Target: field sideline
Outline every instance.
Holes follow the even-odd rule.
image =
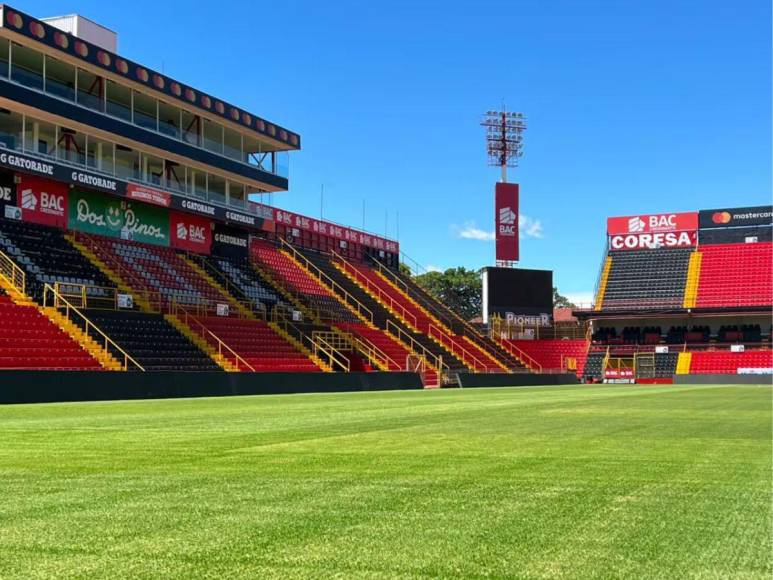
[[[767,386],[595,386],[249,397],[0,407],[0,578],[92,577],[96,578],[295,577],[622,577],[720,577],[771,578],[771,388]]]

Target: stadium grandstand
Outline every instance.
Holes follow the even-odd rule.
[[[406,387],[406,373],[416,376],[424,388],[458,383],[459,373],[530,373],[530,369],[506,347],[429,295],[399,270],[399,243],[358,229],[291,213],[264,202],[288,188],[288,155],[301,147],[300,135],[115,53],[116,34],[78,16],[40,20],[5,5],[0,30],[0,314],[0,367],[9,373],[34,370],[138,372],[265,373],[315,377],[326,374],[381,377],[381,386]]]
[[[504,375],[519,379],[668,381],[681,374],[768,373],[771,367],[771,208],[722,209],[691,213],[611,218],[595,304],[560,318],[559,313],[484,319],[485,325],[471,323],[417,284],[401,267],[399,242],[361,230],[293,213],[271,205],[272,194],[288,190],[288,155],[301,147],[300,135],[116,54],[116,34],[89,21],[72,24],[78,16],[40,20],[5,5],[0,30],[0,320],[0,366],[7,375],[42,370],[125,373],[225,373],[256,376],[283,374],[285,384],[311,384],[329,374],[328,388],[390,388],[456,386],[467,375]]]

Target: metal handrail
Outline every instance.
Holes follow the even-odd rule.
[[[395,300],[381,288],[372,282],[360,272],[350,263],[336,252],[332,251],[333,256],[343,265],[342,271],[349,276],[353,278],[356,282],[365,286],[366,291],[375,292],[378,300],[386,303],[390,309],[394,311],[399,309],[398,316],[401,316],[405,322],[418,330],[418,322],[416,316],[410,312],[401,304]]]
[[[346,300],[347,305],[356,308],[356,312],[366,318],[369,323],[373,323],[373,312],[365,306],[343,287],[324,272],[293,246],[283,238],[279,239],[284,248],[291,252],[291,258],[298,262],[308,270],[320,284],[324,283],[328,290],[342,294]],[[350,299],[354,304],[349,304]]]
[[[344,372],[350,372],[351,368],[351,361],[342,355],[340,349],[336,347],[325,338],[317,333],[313,333],[312,338],[312,343],[314,346],[314,355],[319,358],[318,352],[322,352],[323,354],[327,355],[331,362],[338,364],[342,368]]]
[[[386,278],[396,285],[402,287],[402,291],[414,301],[418,302],[420,301],[411,294],[419,294],[426,291],[413,280],[411,286],[401,277],[374,257],[369,256],[372,262],[376,265],[378,273]],[[453,319],[462,324],[465,328],[470,330],[477,336],[482,338],[482,335],[460,316],[455,312],[439,301],[436,302],[444,307],[447,312],[428,312],[432,317],[437,318],[439,323],[445,326],[450,330]],[[421,297],[422,306],[425,310],[429,310],[428,303],[426,297]],[[416,287],[421,292],[412,291],[412,285]]]
[[[190,321],[196,324],[205,332],[205,336],[210,336],[215,340],[218,346],[218,355],[225,360],[223,353],[223,349],[229,352],[234,358],[236,362],[235,365],[238,371],[240,362],[251,371],[255,372],[255,369],[242,357],[237,353],[226,343],[210,330],[199,320],[192,314],[190,314],[180,303],[172,302],[172,314],[179,318],[179,312],[183,314],[183,318],[182,322],[190,327]]]
[[[359,336],[351,332],[342,333],[349,338],[357,351],[365,355],[368,360],[379,362],[389,370],[390,363],[399,370],[402,366],[394,360],[390,356],[371,341],[365,337]]]
[[[409,351],[416,353],[430,361],[430,366],[434,365],[436,370],[441,374],[450,372],[450,367],[445,363],[440,355],[436,355],[430,351],[393,322],[387,318],[386,327],[386,331],[394,336],[399,340],[403,340],[407,341]]]
[[[64,307],[65,311],[64,316],[69,320],[70,313],[74,312],[85,324],[84,332],[89,336],[89,329],[92,329],[104,342],[104,351],[112,355],[108,349],[108,345],[117,350],[123,357],[123,370],[126,371],[130,362],[141,371],[146,371],[141,365],[103,331],[92,322],[81,312],[65,298],[50,284],[46,283],[44,287],[43,297],[44,307],[48,307],[48,294],[51,293],[54,297],[54,303],[52,306],[57,309]]]
[[[130,269],[121,263],[113,256],[102,248],[92,237],[87,234],[75,231],[72,235],[75,241],[83,244],[101,260],[107,263],[114,273],[126,283],[130,281],[131,284],[144,286],[144,282]]]
[[[508,342],[504,339],[498,339],[500,344],[512,355],[519,359],[524,360],[531,370],[535,370],[533,367],[536,367],[536,371],[540,375],[543,371],[542,365],[527,353],[515,345]]]
[[[313,320],[321,321],[328,320],[335,320],[335,316],[332,313],[325,311],[326,319],[322,317],[323,310],[316,306],[311,306],[306,303],[306,297],[300,292],[291,286],[284,280],[279,277],[272,274],[273,268],[252,255],[253,259],[248,260],[250,267],[261,277],[268,281],[271,286],[285,296],[290,302],[294,302],[296,306]],[[257,264],[256,261],[260,261],[261,265]]]
[[[203,256],[187,251],[185,253],[186,257],[200,267],[217,282],[224,285],[227,291],[231,293],[230,298],[253,313],[260,312],[263,320],[267,319],[267,309],[266,305],[259,301],[248,300],[238,300],[234,296],[245,295],[244,291],[230,280],[227,275],[214,266]]]
[[[26,287],[26,272],[20,267],[8,256],[4,252],[0,251],[0,275],[15,289],[24,295]]]
[[[461,361],[466,364],[465,356],[469,359],[471,359],[473,364],[476,364],[486,370],[487,372],[491,365],[488,365],[482,362],[465,348],[456,344],[456,342],[452,340],[448,334],[431,324],[430,323],[427,334],[430,338],[434,338],[439,341],[449,350],[456,356],[458,357],[456,350],[461,351]],[[436,336],[433,336],[433,330],[434,332]]]

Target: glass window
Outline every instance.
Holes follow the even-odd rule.
[[[224,128],[224,153],[226,156],[236,160],[242,160],[242,151],[241,134],[227,128]]]
[[[84,106],[101,112],[104,111],[104,79],[89,72],[82,69],[77,69],[77,102]]]
[[[12,149],[22,149],[23,137],[23,115],[4,109],[0,109],[0,145]]]
[[[9,72],[9,41],[6,39],[0,39],[0,75],[4,78],[8,78]]]
[[[174,190],[183,192],[186,191],[186,167],[172,161],[166,160],[165,165],[165,178],[164,182],[167,187]]]
[[[212,174],[208,174],[208,200],[226,204],[226,179]]]
[[[288,152],[284,151],[274,152],[274,169],[273,173],[286,178],[289,177],[289,156]]]
[[[58,132],[57,153],[57,157],[62,160],[75,164],[85,165],[86,155],[86,136],[72,129],[60,127]]]
[[[106,90],[106,112],[111,115],[129,122],[133,121],[132,120],[131,90],[127,87],[108,80]]]
[[[206,198],[207,192],[207,174],[203,172],[195,170],[189,170],[188,174],[189,192],[198,197]]]
[[[182,132],[182,137],[185,142],[198,146],[201,146],[201,118],[185,110],[182,110],[182,122],[181,126]]]
[[[52,124],[28,118],[25,121],[25,149],[43,155],[55,156],[56,152],[56,126]]]
[[[131,149],[121,145],[115,145],[115,175],[124,179],[139,179],[139,154]]]
[[[76,71],[75,67],[46,55],[45,92],[71,101],[75,101],[75,83]]]
[[[110,174],[114,173],[114,144],[89,136],[87,143],[87,165],[97,170]]]
[[[147,129],[158,130],[157,121],[157,100],[135,90],[134,95],[134,123]]]
[[[164,162],[161,158],[142,153],[142,171],[141,180],[150,183],[161,186],[164,173]]]
[[[11,79],[16,82],[39,90],[43,90],[43,55],[40,53],[20,45],[12,44],[12,62]]]
[[[221,153],[223,152],[223,127],[220,125],[206,119],[203,119],[203,144],[204,148],[214,152]]]
[[[233,182],[229,181],[228,184],[229,200],[231,204],[241,207],[245,207],[246,203],[245,188],[243,184]]]
[[[159,100],[159,131],[164,134],[176,139],[180,139],[180,109]]]

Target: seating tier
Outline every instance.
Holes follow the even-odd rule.
[[[53,323],[35,307],[15,304],[6,295],[0,295],[0,369],[50,370],[102,370],[100,364],[82,347]]]
[[[760,306],[773,306],[773,243],[767,242],[758,243],[742,243],[700,246],[702,258],[696,306],[700,308]]]
[[[320,370],[317,365],[279,334],[264,321],[249,319],[230,319],[219,317],[203,317],[198,319],[209,331],[213,333],[258,372],[316,372]],[[202,333],[203,337],[216,347],[217,342],[209,333]]]
[[[588,348],[588,342],[581,339],[573,339],[569,340],[555,339],[541,340],[507,340],[506,342],[520,349],[540,364],[544,370],[566,369],[566,358],[575,358],[577,363],[577,374],[581,376],[584,370]]]
[[[643,310],[657,308],[682,308],[689,260],[692,249],[669,249],[653,249],[637,251],[623,251],[611,252],[612,264],[606,284],[603,302],[603,310]]]

